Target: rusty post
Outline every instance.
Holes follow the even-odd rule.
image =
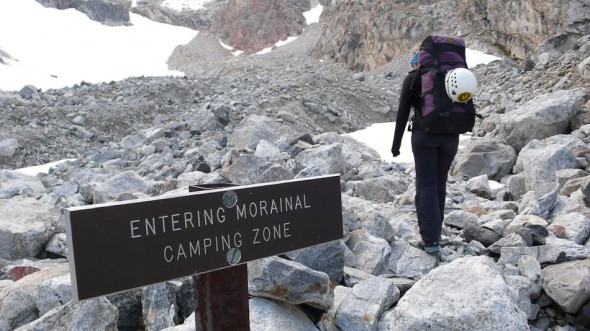
[[[248,287],[247,264],[242,264],[193,276],[195,308],[195,325],[197,331],[250,331],[249,312],[249,302]],[[235,186],[232,184],[211,184],[207,185],[190,186],[188,191],[192,192],[224,187]]]

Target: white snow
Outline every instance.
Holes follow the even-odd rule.
[[[190,29],[158,23],[138,15],[130,13],[132,26],[123,26],[111,27],[89,19],[86,15],[74,9],[61,10],[46,8],[33,0],[1,0],[0,8],[0,49],[19,61],[0,66],[0,90],[20,90],[23,86],[31,84],[40,89],[57,88],[74,85],[83,81],[94,83],[118,80],[133,76],[153,76],[182,75],[180,72],[168,70],[167,60],[174,48],[187,43],[195,37],[198,32]]]

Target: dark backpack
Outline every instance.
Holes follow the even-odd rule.
[[[419,62],[421,66],[417,73],[421,78],[422,93],[421,98],[421,109],[416,110],[415,122],[422,130],[428,133],[453,134],[460,134],[472,131],[477,116],[472,99],[465,103],[453,102],[447,95],[444,82],[446,73],[454,68],[467,68],[464,40],[458,37],[453,37],[433,35],[426,38],[421,44],[419,56]]]

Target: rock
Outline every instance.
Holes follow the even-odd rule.
[[[126,171],[96,186],[93,191],[92,194],[95,204],[118,200],[122,195],[130,193],[132,194],[137,193],[147,193],[151,191],[164,191],[158,187],[158,183],[153,183],[146,180],[133,171]]]
[[[169,290],[165,283],[157,283],[159,284],[150,285],[143,288],[142,299],[142,307],[143,325],[145,325],[147,330],[159,330],[176,325],[175,317],[176,315],[176,311],[175,298]]]
[[[317,168],[320,174],[343,174],[345,171],[345,166],[342,151],[342,145],[338,143],[336,144],[324,145],[316,148],[312,148],[304,150],[297,154],[294,158],[295,168],[293,173],[298,173],[307,168]]]
[[[498,181],[511,171],[516,161],[517,157],[515,150],[509,145],[500,140],[489,138],[478,138],[480,139],[471,140],[459,157],[452,171],[452,176],[458,176],[462,175],[468,178],[477,177],[481,175],[487,175],[489,179]]]
[[[277,134],[278,126],[271,118],[265,116],[255,115],[250,115],[240,122],[236,127],[228,139],[228,146],[240,149],[249,148],[254,150],[261,139],[262,140],[266,140],[270,142],[278,141],[279,137]]]
[[[525,215],[535,215],[544,218],[548,218],[557,199],[559,192],[559,185],[556,183],[549,183],[541,186],[538,186],[533,195],[525,195],[522,200],[521,205],[519,208],[521,210],[520,214]]]
[[[467,183],[467,189],[471,192],[475,194],[484,198],[489,199],[493,196],[491,187],[490,186],[487,175],[481,175],[476,177],[470,178]]]
[[[75,330],[80,329],[89,328],[93,330],[99,330],[112,331],[117,330],[117,321],[118,313],[116,309],[105,297],[87,300],[77,303],[69,302],[50,311],[38,319],[19,328],[19,331],[50,330],[63,329]]]
[[[566,91],[557,91],[550,94],[544,94],[539,96],[507,115],[503,117],[497,127],[496,138],[505,139],[515,150],[519,151],[530,142],[534,140],[542,140],[555,135],[562,134],[566,132],[570,120],[580,107],[583,93],[579,90],[570,90]]]
[[[354,196],[356,196],[368,200],[382,203],[394,200],[396,196],[405,192],[408,186],[406,181],[402,178],[398,176],[385,175],[377,178],[371,178],[354,183],[352,188]]]
[[[590,260],[586,259],[561,263],[548,266],[544,268],[542,273],[543,281],[543,288],[548,295],[567,313],[574,314],[579,310],[590,297]]]
[[[547,230],[553,232],[557,235],[556,231],[558,227],[563,227],[564,230],[563,237],[558,235],[558,237],[567,239],[581,245],[584,245],[590,236],[590,220],[584,215],[577,213],[572,213],[570,214],[562,215],[557,217],[547,228]]]
[[[18,141],[17,139],[9,138],[10,139],[5,139],[0,141],[0,157],[9,157],[13,156],[16,151],[18,147]]]
[[[476,226],[469,226],[463,229],[463,234],[465,241],[469,242],[473,240],[478,241],[486,247],[490,246],[499,240],[500,236],[495,232],[491,230],[482,227]]]
[[[223,37],[223,42],[237,49],[254,53],[262,50],[267,47],[271,47],[277,42],[288,39],[288,37],[300,34],[305,24],[305,19],[300,9],[292,4],[290,1],[278,1],[271,4],[264,1],[258,0],[251,1],[247,3],[236,0],[230,0],[213,13],[217,17],[213,22],[213,29],[220,32]]]
[[[362,230],[357,230],[350,233],[350,236],[346,244],[357,258],[358,264],[351,266],[371,274],[376,275],[382,274],[386,270],[389,256],[391,252],[391,248],[388,243],[384,239],[376,237]]]
[[[112,294],[106,296],[110,303],[117,308],[118,314],[117,327],[118,329],[131,328],[136,328],[143,324],[142,311],[142,295],[143,289],[133,289],[133,290]]]
[[[402,297],[394,308],[385,312],[379,322],[378,329],[385,330],[422,330],[430,328],[443,330],[460,329],[529,330],[526,314],[517,305],[516,298],[505,281],[501,271],[489,257],[474,257],[460,259],[439,267],[421,279]],[[450,299],[451,293],[454,299]]]
[[[0,200],[0,258],[3,258],[12,260],[20,258],[36,256],[45,248],[45,244],[58,229],[59,211],[32,198],[20,197],[15,197],[8,200]]]
[[[254,297],[249,300],[250,328],[252,329],[264,331],[284,330],[303,331],[316,329],[312,322],[300,307],[286,302],[278,301],[260,297]],[[272,318],[267,317],[272,316]]]
[[[45,247],[45,251],[52,257],[59,257],[66,258],[68,255],[67,238],[65,233],[56,233],[50,238]]]
[[[337,309],[335,316],[335,323],[342,331],[351,330],[375,329],[379,318],[383,312],[398,300],[400,296],[400,292],[392,280],[381,277],[374,277],[356,284],[353,288],[342,300]]]
[[[36,290],[35,299],[36,297],[36,305],[39,310],[39,315],[42,316],[53,309],[61,306],[71,301],[72,297],[72,291],[71,278],[69,274],[66,275],[50,278],[43,281]]]
[[[525,177],[525,184],[526,190],[534,190],[555,180],[555,172],[563,169],[576,168],[576,154],[578,149],[584,150],[588,147],[578,138],[571,135],[557,135],[541,140],[534,140],[527,144],[518,155],[514,170],[515,173],[523,173]]]
[[[221,175],[229,182],[236,185],[245,185],[259,182],[259,178],[271,167],[272,163],[269,162],[264,158],[251,155],[244,155],[222,171]]]
[[[320,308],[326,309],[332,305],[333,300],[333,296],[328,275],[322,272],[316,271],[306,267],[301,264],[276,257],[270,257],[257,260],[248,264],[248,290],[250,295],[264,297],[283,301],[295,304],[305,303]]]
[[[66,275],[69,267],[65,266],[59,267],[47,268],[43,270],[33,273],[21,279],[2,289],[0,293],[0,330],[13,330],[24,325],[37,320],[39,317],[39,311],[37,305],[37,290],[44,281],[56,277]]]
[[[172,326],[167,328],[162,329],[162,331],[196,331],[195,315],[194,311],[192,314],[187,317],[181,325]]]
[[[391,251],[388,263],[388,269],[395,275],[400,277],[419,278],[425,275],[437,266],[438,262],[436,256],[430,255],[423,251],[404,242],[400,242],[396,241],[391,244]]]
[[[289,252],[284,255],[288,256],[292,261],[297,262],[314,270],[323,272],[328,275],[333,287],[341,283],[344,271],[344,252],[347,248],[342,240],[337,240]]]
[[[47,7],[62,9],[74,8],[79,11],[87,15],[90,19],[109,25],[126,25],[130,24],[129,12],[132,4],[131,1],[123,0],[36,0],[40,3]]]

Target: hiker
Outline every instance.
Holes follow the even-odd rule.
[[[458,149],[459,134],[433,134],[424,132],[417,124],[411,122],[411,144],[414,157],[416,179],[415,183],[416,187],[415,203],[420,233],[422,240],[421,246],[429,254],[439,254],[439,241],[441,237],[442,225],[444,217],[444,208],[446,197],[446,184],[449,169]],[[402,138],[412,108],[416,111],[421,105],[421,79],[418,58],[420,51],[416,51],[412,56],[410,63],[412,69],[404,79],[400,95],[398,111],[395,127],[394,137],[391,151],[394,157],[399,156]]]

